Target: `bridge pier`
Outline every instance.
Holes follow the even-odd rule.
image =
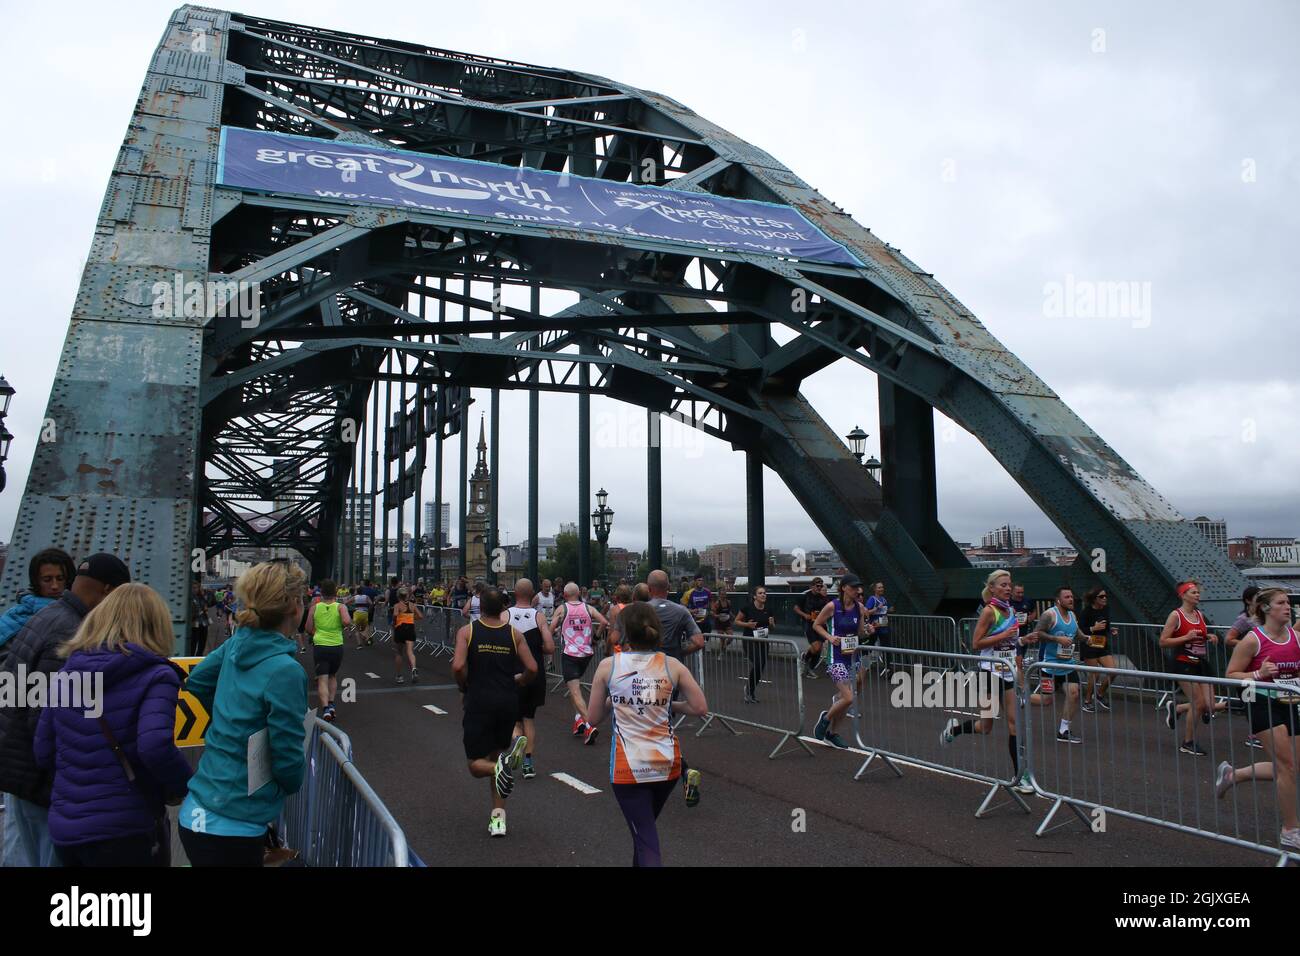
[[[747,546],[749,585],[751,589],[765,582],[766,564],[764,534],[763,468],[761,452],[746,451],[746,500],[747,522]]]

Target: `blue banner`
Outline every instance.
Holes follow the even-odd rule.
[[[858,260],[791,207],[658,187],[637,185],[489,163],[284,134],[223,127],[218,183],[241,190],[297,195],[344,202],[388,206],[553,228],[568,228],[854,266]]]

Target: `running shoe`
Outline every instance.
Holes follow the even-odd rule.
[[[1057,737],[1058,742],[1072,744],[1082,744],[1083,740],[1069,731],[1064,732],[1058,732]]]
[[[945,746],[949,745],[954,741],[956,734],[954,733],[960,726],[960,722],[955,718],[950,718],[945,724],[940,736],[940,742],[941,746]]]
[[[413,684],[418,683],[419,676],[418,669],[413,667],[410,673],[411,683]]]
[[[824,739],[835,747],[841,749],[849,750],[849,746],[837,733],[827,733]]]
[[[758,702],[757,698],[746,689],[744,693],[744,702],[750,704],[757,704]]]
[[[1028,774],[1023,774],[1011,788],[1015,791],[1024,794],[1031,794],[1035,792],[1033,785],[1029,781]]]
[[[507,834],[505,810],[495,809],[490,819],[488,832],[490,837],[503,837]]]
[[[1245,745],[1247,748],[1258,749],[1262,749],[1263,746],[1257,737],[1252,735],[1245,739]]]
[[[595,741],[600,729],[596,727],[587,725],[583,741],[584,745],[590,745]]]
[[[700,791],[701,773],[698,769],[688,769],[686,776],[686,782],[684,791],[685,795],[685,801],[688,808],[693,808],[699,804],[701,795]]]
[[[1235,783],[1232,766],[1228,761],[1224,761],[1219,764],[1216,780],[1216,796],[1221,800],[1230,788],[1231,789]]]
[[[399,673],[396,677],[396,684],[405,684],[405,677]]]
[[[366,642],[366,646],[370,647],[374,645],[374,636],[368,638]]]
[[[336,718],[335,706],[331,704],[325,707],[322,714],[322,719],[329,722],[334,722]]]
[[[1097,705],[1102,711],[1111,712],[1111,707],[1104,697],[1098,696],[1095,699]]]
[[[1093,703],[1091,700],[1085,701],[1081,704],[1081,712],[1090,714],[1095,713],[1095,708]]]
[[[506,752],[505,759],[509,770],[512,774],[520,768],[526,749],[528,740],[526,736],[522,735],[514,738],[510,750]]]
[[[1182,753],[1197,756],[1201,756],[1208,755],[1208,752],[1201,748],[1193,741],[1184,741],[1179,748],[1179,752]]]
[[[828,711],[823,710],[820,714],[814,728],[813,734],[815,738],[820,741],[825,739],[829,728]]]
[[[1175,730],[1175,717],[1176,713],[1174,700],[1166,703],[1165,707],[1166,717],[1165,721],[1168,729]]]
[[[523,777],[526,779],[533,779],[536,775],[532,758],[526,755],[523,762]]]
[[[305,655],[306,651],[306,647],[301,647],[303,648],[300,648],[298,653],[301,655]]]
[[[847,716],[852,719],[858,719],[860,715],[855,707],[851,707],[847,712]]]
[[[572,729],[572,735],[576,737],[582,736],[587,726],[580,716],[575,716],[574,723]]]
[[[503,799],[508,798],[513,788],[513,775],[506,759],[506,753],[498,755],[494,771],[493,781],[496,792]]]
[[[1280,837],[1280,842],[1282,847],[1290,850],[1300,851],[1300,829],[1294,828],[1290,829],[1282,829]]]

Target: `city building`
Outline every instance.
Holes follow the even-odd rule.
[[[435,523],[435,502],[424,502],[422,534],[427,536],[431,539],[434,533]],[[450,532],[450,503],[444,501],[441,505],[441,531],[442,539],[440,543],[444,548],[451,543]]]
[[[1285,537],[1261,537],[1256,539],[1256,553],[1259,564],[1264,565],[1295,565],[1300,564],[1300,539]]]
[[[486,579],[488,567],[488,508],[490,504],[490,475],[487,463],[487,449],[483,419],[480,423],[480,436],[477,447],[478,456],[474,471],[470,478],[468,513],[464,518],[466,525],[466,576],[472,581]]]
[[[1230,559],[1236,564],[1243,566],[1252,566],[1258,562],[1257,540],[1253,535],[1229,539],[1227,545],[1227,552]]]
[[[1226,553],[1228,552],[1228,539],[1225,519],[1211,519],[1205,516],[1199,516],[1192,519],[1190,523],[1198,529],[1209,540],[1212,545]]]
[[[981,542],[981,550],[1018,551],[1025,548],[1023,529],[1009,525],[1005,525],[984,535]]]

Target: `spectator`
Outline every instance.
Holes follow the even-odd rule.
[[[61,673],[84,675],[94,691],[72,707],[68,701],[50,703],[41,713],[34,743],[36,763],[54,774],[49,816],[49,834],[65,867],[169,866],[170,830],[163,803],[180,802],[192,771],[173,741],[178,693],[183,672],[168,660],[174,644],[170,610],[157,592],[142,584],[121,585],[86,616],[74,638],[57,651],[68,660]]]
[[[53,774],[35,764],[33,743],[41,711],[40,707],[0,707],[0,788],[6,795],[4,866],[56,866],[59,861],[47,827]],[[29,676],[40,672],[50,676],[62,666],[59,648],[74,637],[83,620],[113,589],[130,581],[129,571],[122,561],[111,554],[97,553],[79,563],[70,588],[56,601],[34,615],[1,651],[0,671],[11,674],[16,685],[19,667]]]
[[[76,572],[71,556],[58,548],[50,548],[37,553],[29,562],[29,577],[30,591],[26,593],[0,617],[0,647],[8,642],[27,622],[30,618],[59,598],[70,584]]]
[[[203,656],[206,652],[208,639],[209,621],[208,610],[210,603],[200,581],[196,580],[193,584],[189,602],[191,614],[188,654],[192,657]]]
[[[180,837],[193,866],[262,866],[266,827],[280,815],[285,798],[301,789],[305,771],[304,718],[307,711],[307,681],[291,640],[301,616],[304,575],[298,567],[282,560],[257,565],[237,579],[236,590],[241,605],[235,633],[193,669],[186,686],[211,715],[204,752],[179,815]]]

